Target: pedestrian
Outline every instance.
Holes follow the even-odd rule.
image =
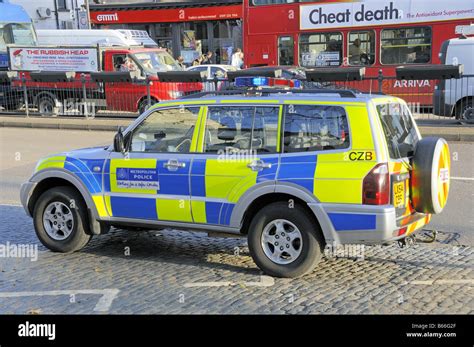
[[[204,59],[203,64],[213,64],[213,53],[212,51],[208,51],[206,55],[205,56],[205,61]]]
[[[203,57],[205,56],[201,55],[199,56],[193,61],[192,66],[196,66],[201,65],[203,61]]]
[[[241,49],[242,48],[237,48],[235,52],[232,56],[231,63],[231,65],[239,69],[243,67],[243,53]]]
[[[183,56],[180,55],[177,60],[179,66],[184,70],[186,69],[186,65],[185,65]]]

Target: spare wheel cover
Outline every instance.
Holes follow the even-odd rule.
[[[413,161],[412,184],[412,199],[415,210],[422,213],[430,213],[437,214],[441,212],[445,206],[447,201],[449,191],[450,179],[450,156],[449,147],[445,139],[434,137],[428,137],[419,141],[417,145]]]

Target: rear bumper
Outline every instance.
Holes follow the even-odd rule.
[[[397,220],[395,208],[389,205],[385,206],[351,205],[341,204],[308,204],[315,214],[319,221],[327,243],[334,242],[337,244],[383,244],[401,239],[413,233],[429,223],[431,215],[416,213],[402,219]]]

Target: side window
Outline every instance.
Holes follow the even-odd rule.
[[[349,33],[348,38],[348,60],[350,65],[370,65],[374,64],[375,60],[375,32],[371,30],[366,31],[353,31]]]
[[[320,67],[333,66],[340,66],[342,63],[342,43],[343,37],[341,32],[330,32],[328,33],[306,34],[300,35],[299,49],[300,51],[300,61],[302,66],[309,67],[316,66]]]
[[[139,70],[138,66],[137,65],[133,59],[128,55],[124,54],[117,54],[113,55],[113,62],[114,70],[117,71],[135,71]]]
[[[414,28],[387,29],[381,30],[381,60],[382,64],[425,64],[430,62],[431,58],[431,47],[432,33],[430,27],[418,27]]]
[[[350,143],[347,116],[344,108],[337,106],[305,105],[290,105],[286,107],[284,125],[284,152],[298,152],[341,149],[348,148]]]
[[[244,151],[254,151],[258,153],[273,153],[277,151],[278,125],[279,108],[273,106],[265,107],[261,106],[255,107],[209,107],[206,125],[204,151],[207,153],[236,153]]]
[[[222,79],[226,77],[226,73],[223,69],[216,67],[211,67],[210,75],[209,78],[214,78],[214,76],[220,79]]]
[[[178,108],[159,110],[152,113],[139,125],[134,129],[130,146],[132,152],[162,152],[189,153],[196,122],[199,111],[199,107],[185,108]]]

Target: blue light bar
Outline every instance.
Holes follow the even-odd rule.
[[[235,80],[235,86],[238,87],[257,87],[268,86],[270,85],[269,78],[265,77],[237,77]]]

